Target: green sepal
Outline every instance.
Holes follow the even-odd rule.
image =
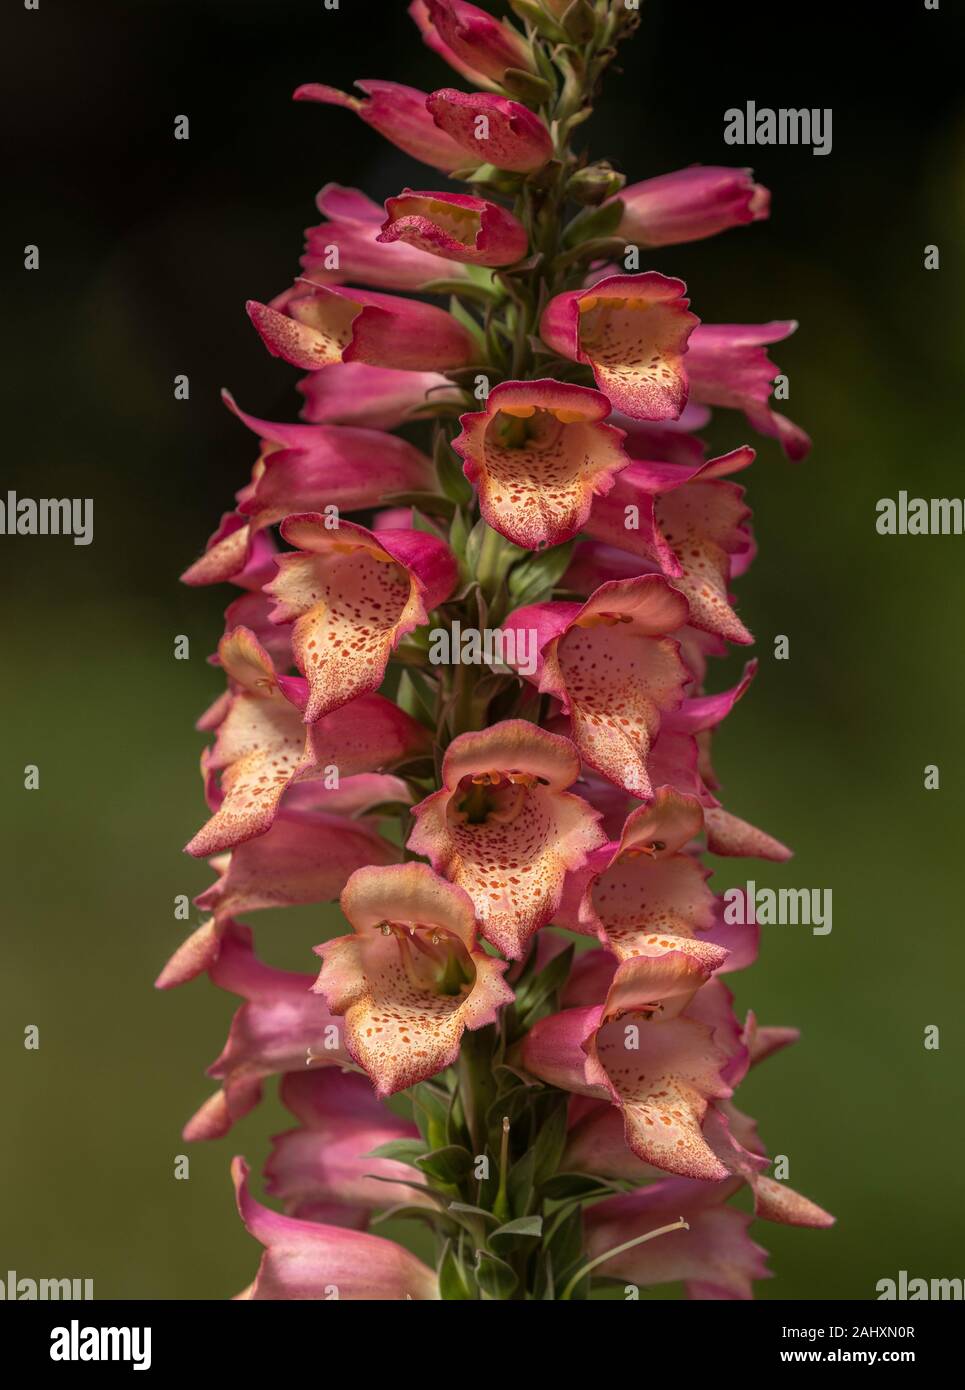
[[[512,96],[533,107],[539,107],[546,103],[553,93],[553,88],[547,80],[523,69],[507,68],[503,74],[501,86]]]
[[[572,43],[583,46],[589,43],[596,33],[597,25],[597,17],[587,0],[574,0],[563,14],[561,22],[567,36]]]
[[[574,247],[588,241],[612,237],[615,233],[623,216],[624,204],[619,198],[598,208],[586,209],[575,216],[566,228],[563,238],[563,245],[568,248]]]
[[[517,16],[527,22],[543,37],[555,42],[565,41],[566,35],[558,22],[544,10],[537,0],[509,0],[510,6]]]

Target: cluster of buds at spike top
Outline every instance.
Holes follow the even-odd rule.
[[[201,760],[209,817],[186,848],[211,863],[216,879],[196,900],[206,919],[177,950],[158,981],[166,989],[202,974],[242,1000],[212,1074],[219,1086],[185,1128],[188,1139],[219,1138],[255,1106],[272,1077],[294,1119],[264,1167],[268,1207],[250,1194],[245,1160],[233,1164],[241,1218],[265,1252],[245,1298],[586,1299],[607,1279],[649,1287],[682,1282],[693,1298],[746,1298],[767,1270],[747,1204],[728,1204],[746,1186],[757,1218],[814,1227],[832,1217],[770,1176],[768,1152],[732,1096],[748,1069],[796,1035],[736,1017],[725,976],[756,959],[756,928],[728,918],[704,855],[787,859],[785,846],[724,808],[710,758],[713,733],[753,680],[753,661],[736,687],[713,694],[710,661],[753,639],[734,607],[733,585],[755,554],[744,490],[732,477],[755,460],[746,443],[712,459],[698,433],[714,409],[735,410],[798,459],[808,437],[770,406],[776,369],[766,352],[794,323],[704,325],[681,281],[651,270],[627,275],[600,256],[617,236],[643,247],[693,240],[767,217],[768,195],[744,169],[691,168],[623,188],[623,175],[572,151],[570,129],[582,125],[608,60],[633,27],[623,6],[519,1],[504,21],[459,0],[416,0],[410,11],[426,42],[471,88],[422,92],[383,80],[359,82],[360,97],[309,84],[296,97],[348,108],[418,161],[466,181],[468,192],[402,190],[380,207],[358,190],[325,186],[294,283],[248,312],[267,349],[303,371],[301,422],[275,423],[226,404],[260,443],[255,466],[185,581],[235,585],[215,658],[227,685],[198,725],[215,736]],[[321,970],[281,971],[258,958],[247,917],[262,908],[338,902],[345,928],[314,946]],[[373,1229],[387,1210],[431,1225],[439,1253],[432,1267]],[[430,633],[487,633],[479,658],[430,661]]]

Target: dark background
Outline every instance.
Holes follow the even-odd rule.
[[[218,1145],[192,1148],[190,1182],[173,1180],[181,1124],[211,1089],[201,1070],[219,1051],[234,1002],[202,981],[162,997],[150,982],[186,928],[173,920],[173,895],[201,890],[210,874],[179,851],[203,817],[193,720],[219,687],[204,659],[215,643],[228,590],[184,591],[176,583],[249,473],[253,441],[217,400],[224,384],[255,414],[294,419],[296,372],[266,356],[242,311],[245,298],[275,295],[293,274],[316,191],[327,180],[362,186],[375,198],[442,180],[384,143],[349,113],[290,103],[297,83],[379,76],[429,89],[464,84],[424,49],[398,0],[344,0],[336,13],[317,0],[102,0],[23,11],[8,0],[3,19],[5,432],[0,493],[95,498],[95,543],[83,549],[62,538],[0,537],[5,623],[0,818],[5,868],[0,1025],[4,1122],[0,1169],[0,1274],[94,1278],[97,1297],[226,1297],[250,1280],[258,1252],[233,1215],[226,1165],[236,1151],[258,1164],[283,1116],[273,1102]],[[762,555],[740,587],[742,615],[757,635],[762,674],[716,743],[728,804],[796,846],[790,866],[724,865],[713,881],[832,888],[835,930],[823,939],[797,927],[765,928],[761,961],[736,986],[764,1022],[800,1025],[803,1042],[762,1068],[741,1091],[772,1151],[790,1156],[790,1181],[839,1215],[831,1234],[757,1226],[778,1277],[760,1289],[765,1298],[870,1298],[880,1277],[960,1275],[962,1220],[962,599],[961,537],[879,538],[874,525],[878,497],[961,495],[963,101],[959,78],[963,31],[957,5],[789,3],[690,4],[648,0],[640,33],[626,49],[584,138],[635,180],[696,162],[753,165],[775,196],[771,221],[700,244],[654,253],[651,265],[687,279],[696,312],[710,322],[799,317],[802,329],[774,355],[792,382],[788,412],[814,434],[815,453],[795,467],[767,440],[747,475]],[[833,107],[833,153],[723,145],[723,110],[751,99],[773,107]],[[331,908],[254,918],[262,955],[307,970]],[[723,449],[751,439],[739,417],[720,416],[709,435]],[[40,245],[40,272],[22,270],[25,244]],[[774,635],[790,635],[791,660],[773,661]],[[923,270],[923,247],[941,247],[941,271]],[[40,791],[22,789],[26,763],[41,767]],[[922,789],[927,763],[941,766],[941,790]],[[172,659],[177,634],[190,636],[192,660]],[[190,402],[173,400],[176,374],[190,376]],[[926,1025],[941,1027],[941,1050],[924,1051]],[[40,1026],[40,1051],[23,1050],[26,1025]],[[172,138],[178,114],[190,117],[190,141]]]

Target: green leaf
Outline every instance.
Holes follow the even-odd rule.
[[[537,1187],[541,1187],[556,1174],[564,1152],[567,1138],[567,1114],[568,1102],[566,1097],[557,1098],[553,1096],[553,1109],[540,1126],[534,1147],[534,1182]]]
[[[571,944],[551,960],[521,995],[517,992],[516,1015],[519,1028],[526,1031],[536,1020],[536,1015],[553,1000],[566,982],[570,973],[575,947]]]
[[[457,1256],[451,1241],[446,1241],[438,1268],[439,1291],[443,1301],[472,1301],[474,1297],[474,1289],[469,1273]]]
[[[480,1216],[491,1222],[498,1220],[492,1212],[476,1205],[454,1201],[448,1203],[448,1211],[459,1214],[468,1214]]]
[[[369,1151],[366,1157],[388,1158],[414,1166],[416,1159],[425,1153],[424,1145],[421,1140],[414,1138],[402,1138],[384,1143]]]
[[[543,1226],[542,1216],[529,1215],[508,1222],[489,1234],[489,1242],[494,1248],[507,1252],[511,1252],[527,1241],[541,1238]]]
[[[475,1274],[478,1285],[490,1299],[505,1300],[510,1298],[518,1286],[518,1278],[510,1266],[501,1259],[485,1251],[477,1251],[477,1259]]]
[[[459,279],[436,279],[423,284],[420,288],[420,293],[437,294],[447,294],[453,296],[461,296],[481,304],[489,304],[493,297],[492,287]]]
[[[569,565],[573,550],[574,542],[570,541],[535,554],[515,566],[509,575],[508,586],[510,595],[517,607],[540,602],[549,597],[553,589],[562,577]]]
[[[451,296],[449,306],[449,312],[456,320],[470,332],[484,356],[486,351],[485,335],[479,322],[456,297]]]
[[[614,1188],[609,1184],[592,1175],[579,1173],[559,1173],[543,1183],[541,1191],[543,1197],[548,1200],[567,1200],[588,1198],[614,1192]]]
[[[449,1101],[448,1095],[430,1083],[421,1083],[412,1089],[413,1117],[424,1139],[432,1151],[446,1145],[446,1131]]]
[[[461,463],[456,456],[444,431],[440,430],[435,441],[434,458],[439,483],[445,496],[458,508],[470,504],[473,497],[473,488],[463,473]]]
[[[395,702],[403,711],[431,730],[435,727],[435,718],[434,703],[426,704],[413,677],[415,668],[408,667],[401,672],[396,692]]]
[[[429,515],[435,515],[448,519],[454,513],[454,505],[451,500],[438,494],[429,492],[412,491],[388,494],[380,500],[380,506],[391,507],[413,506],[421,510],[425,521]],[[436,529],[434,533],[438,535],[443,534]]]
[[[510,1170],[508,1184],[508,1196],[510,1209],[521,1217],[525,1217],[530,1214],[534,1200],[535,1152],[531,1147],[519,1161],[514,1164]]]
[[[461,507],[457,507],[451,524],[448,543],[461,565],[464,555],[469,532],[465,513]]]
[[[443,1183],[457,1184],[468,1174],[472,1167],[472,1155],[464,1148],[454,1145],[447,1145],[422,1155],[415,1160],[415,1166],[432,1178]]]

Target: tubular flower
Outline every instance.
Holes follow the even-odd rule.
[[[587,522],[593,498],[609,491],[617,473],[631,462],[622,448],[623,432],[603,422],[611,409],[605,395],[587,388],[546,380],[502,383],[489,392],[485,411],[461,416],[462,433],[451,445],[464,460],[464,475],[477,486],[481,513],[489,526],[514,543],[532,550],[571,539]]]
[[[703,830],[704,810],[698,800],[664,787],[658,790],[651,805],[640,807],[628,817],[618,844],[610,844],[597,851],[583,871],[576,875],[570,898],[575,900],[570,924],[577,930],[592,931],[623,966],[642,957],[658,957],[677,950],[715,971],[724,963],[728,952],[708,938],[715,924],[715,897],[706,885],[707,872],[693,855],[682,851]]]
[[[660,568],[689,602],[691,625],[743,645],[754,640],[729,603],[729,582],[753,544],[747,524],[750,515],[739,486],[723,480],[724,475],[747,466],[754,460],[753,450],[743,448],[692,469],[634,461],[622,474],[609,494],[595,503],[586,528],[593,537],[625,550]]]
[[[750,1215],[723,1204],[722,1195],[713,1183],[696,1184],[679,1179],[667,1179],[626,1195],[609,1198],[587,1210],[584,1218],[588,1255],[593,1258],[683,1217],[688,1229],[673,1230],[663,1239],[638,1244],[602,1264],[603,1274],[646,1287],[683,1281],[691,1299],[751,1299],[753,1281],[769,1277],[765,1251],[749,1237]]]
[[[656,247],[700,240],[730,228],[768,218],[771,197],[767,189],[755,183],[750,170],[697,165],[625,187],[618,196],[623,212],[615,234],[643,246]]]
[[[689,311],[683,282],[651,271],[642,275],[617,275],[604,278],[589,289],[569,291],[554,298],[547,306],[540,323],[540,335],[547,345],[562,356],[591,366],[599,389],[607,395],[614,407],[635,418],[658,421],[678,418],[687,401],[688,388],[683,361],[689,338],[699,320]]]
[[[459,392],[442,374],[435,372],[415,372],[398,369],[370,366],[360,362],[346,362],[315,370],[298,382],[296,387],[306,399],[301,414],[307,422],[324,425],[358,425],[381,431],[393,430],[426,405],[442,403],[459,398]],[[393,440],[395,436],[382,434],[383,443]]]
[[[231,632],[219,645],[219,660],[234,684],[226,703],[215,710],[217,738],[212,750],[201,759],[214,814],[186,848],[190,854],[205,858],[269,831],[283,794],[293,782],[325,775],[325,768],[337,767],[340,777],[368,770],[371,765],[390,765],[414,751],[422,751],[426,745],[425,731],[399,708],[376,694],[354,701],[349,712],[336,711],[305,729],[301,708],[280,690],[282,678],[253,634],[242,628]],[[289,694],[308,699],[289,678]],[[220,786],[213,785],[220,773]]]
[[[777,438],[789,459],[800,460],[806,456],[811,446],[810,438],[800,427],[771,409],[769,400],[778,370],[767,355],[766,345],[784,340],[797,329],[796,322],[788,320],[759,325],[701,325],[692,338],[687,364],[695,398],[709,405],[726,407],[742,411],[753,428],[763,435]]]
[[[328,220],[307,230],[305,252],[301,260],[305,278],[313,284],[341,284],[349,281],[370,284],[386,289],[419,291],[434,280],[464,276],[466,272],[449,264],[449,259],[400,238],[391,251],[383,250],[380,232],[385,216],[383,209],[359,191],[330,184],[322,189],[315,200],[319,209]]]
[[[457,1060],[464,1029],[477,1029],[494,1022],[499,1007],[512,1001],[513,993],[500,977],[507,966],[478,948],[473,904],[467,894],[420,863],[383,868],[363,868],[351,875],[340,900],[343,912],[355,930],[355,935],[336,938],[315,949],[324,962],[315,988],[336,1015],[344,1015],[346,1047],[372,1080],[379,1095],[386,1096],[429,1078]]]
[[[303,718],[310,724],[358,697],[378,689],[391,653],[405,635],[427,620],[427,612],[446,599],[455,585],[456,567],[446,544],[417,531],[385,530],[376,534],[353,523],[343,523],[333,530],[320,513],[289,516],[282,528],[283,537],[298,550],[280,557],[278,577],[265,588],[279,603],[272,616],[275,621],[293,622],[292,646],[296,662],[310,688]]]
[[[711,987],[699,961],[681,952],[670,952],[660,958],[640,959],[635,970],[620,979],[613,977],[601,1004],[571,1008],[538,1021],[522,1043],[522,1062],[526,1069],[551,1084],[580,1095],[609,1100],[622,1114],[626,1143],[635,1155],[658,1169],[707,1181],[720,1181],[729,1171],[704,1138],[702,1126],[710,1101],[733,1094],[723,1072],[731,1057],[736,1029],[728,1004],[723,1019],[717,996],[702,997]]]
[[[266,1248],[254,1282],[237,1297],[248,1300],[356,1300],[360,1301],[433,1300],[439,1297],[436,1275],[400,1245],[382,1237],[341,1227],[279,1214],[257,1202],[248,1191],[248,1167],[242,1158],[236,1158],[232,1166],[239,1213],[248,1232]]]
[[[431,1206],[430,1194],[412,1190],[420,1174],[400,1161],[371,1153],[382,1145],[417,1139],[417,1126],[396,1115],[379,1102],[365,1076],[333,1068],[287,1073],[280,1084],[280,1098],[298,1122],[298,1127],[274,1138],[270,1157],[265,1166],[266,1190],[282,1200],[289,1216],[364,1229],[371,1214],[403,1202]]]
[[[571,722],[573,739],[584,761],[633,795],[648,799],[652,790],[647,768],[649,754],[660,726],[661,714],[680,705],[689,674],[680,658],[678,645],[666,636],[687,622],[688,604],[661,576],[647,575],[639,578],[602,584],[585,604],[546,604],[516,611],[507,621],[507,628],[538,631],[542,663],[538,688],[558,700]]]
[[[535,931],[550,921],[560,901],[565,873],[582,865],[587,853],[603,841],[596,814],[581,798],[566,791],[579,774],[579,759],[572,743],[523,721],[503,722],[481,733],[465,733],[454,740],[445,754],[442,771],[443,787],[412,810],[417,822],[408,842],[409,850],[428,856],[433,866],[466,891],[473,903],[483,936],[505,954],[517,960]]]
[[[425,104],[436,125],[461,146],[470,160],[490,164],[504,170],[527,173],[540,169],[553,157],[554,148],[550,133],[542,121],[522,104],[492,93],[463,93],[451,88],[444,88],[430,94]]]
[[[498,205],[479,198],[461,194],[422,192],[406,189],[400,195],[387,199],[386,218],[377,241],[393,246],[400,242],[425,254],[431,254],[444,260],[489,267],[505,266],[519,260],[525,253],[529,242],[525,230],[517,220]]]
[[[307,1066],[348,1066],[352,1061],[344,1046],[341,1020],[336,1019],[311,991],[312,977],[269,967],[254,957],[250,930],[232,921],[224,931],[219,951],[206,970],[213,983],[243,997],[246,1001],[235,1014],[224,1049],[207,1072],[223,1084],[185,1125],[185,1139],[207,1140],[221,1137],[260,1102],[266,1077],[304,1071]]]
[[[210,1076],[218,1086],[183,1129],[187,1141],[220,1139],[276,1085],[293,1123],[273,1140],[263,1178],[274,1212],[250,1196],[244,1160],[232,1165],[242,1220],[264,1253],[243,1299],[586,1300],[617,1278],[650,1288],[681,1281],[691,1299],[744,1299],[769,1271],[748,1227],[754,1219],[820,1229],[833,1218],[779,1179],[738,1094],[750,1067],[795,1040],[796,1030],[738,1022],[725,979],[755,963],[762,941],[750,889],[713,892],[709,855],[786,861],[792,851],[724,805],[713,759],[725,720],[750,687],[755,661],[728,687],[712,676],[714,662],[753,640],[735,605],[757,550],[740,474],[756,459],[746,444],[712,458],[700,434],[718,408],[740,410],[753,428],[802,458],[808,437],[771,408],[788,393],[765,349],[795,325],[701,325],[679,278],[614,272],[626,242],[660,248],[768,217],[770,196],[745,170],[697,166],[638,183],[574,147],[612,57],[637,26],[631,7],[578,0],[511,0],[527,32],[461,0],[415,0],[408,10],[426,42],[474,91],[361,81],[358,96],[310,83],[295,98],[349,109],[398,148],[462,184],[459,192],[401,191],[381,204],[359,190],[325,183],[294,285],[247,310],[268,351],[300,369],[301,420],[269,420],[223,400],[258,442],[229,507],[184,582],[232,585],[210,674],[221,686],[196,727],[211,740],[200,761],[208,819],[185,848],[213,873],[193,902],[202,916],[160,970],[165,991],[204,975],[240,1001]],[[256,956],[248,918],[256,912],[267,949],[280,909],[336,903],[346,925],[307,938],[304,969],[279,969]],[[427,1228],[437,1254],[425,1264],[407,1248],[410,1221]],[[388,1214],[403,1235],[388,1241],[369,1229]]]
[[[438,371],[464,366],[471,361],[476,347],[470,332],[442,309],[408,299],[339,286],[316,286],[304,281],[286,298],[284,311],[250,300],[246,310],[269,352],[305,370],[314,370],[337,363],[362,362],[369,365],[418,371]]]
[[[463,0],[415,0],[409,12],[422,31],[425,42],[458,71],[471,80],[502,84],[508,69],[536,71],[530,45],[510,24],[498,21],[481,9]]]
[[[360,98],[323,84],[304,84],[296,89],[293,99],[343,107],[351,110],[386,139],[418,160],[448,173],[460,167],[465,161],[465,151],[437,125],[426,109],[426,94],[414,88],[394,82],[369,79],[355,82],[355,86],[366,95]]]

